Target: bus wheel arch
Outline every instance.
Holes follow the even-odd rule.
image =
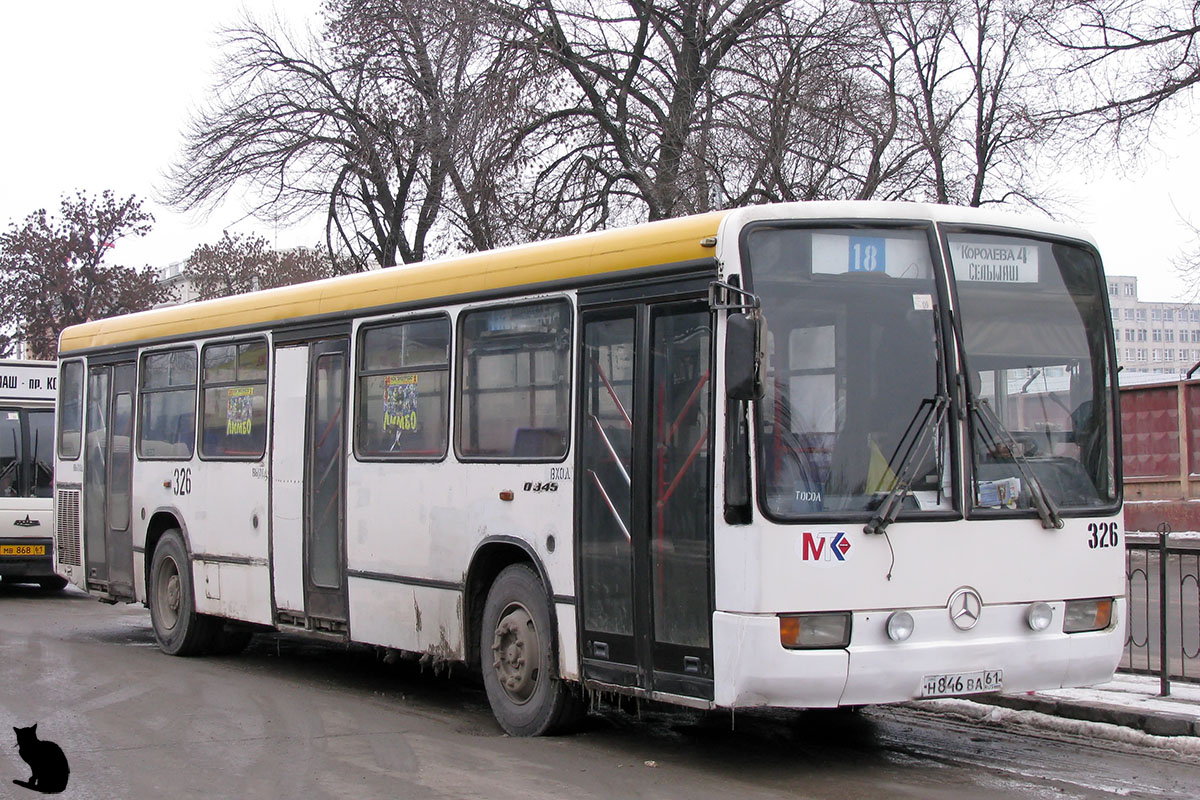
[[[149,600],[151,565],[154,552],[163,535],[168,531],[173,529],[178,531],[182,539],[185,550],[190,556],[191,550],[190,539],[185,525],[179,515],[173,509],[158,509],[152,513],[147,524],[144,545],[144,584],[146,588],[146,603],[149,604]]]
[[[464,581],[464,599],[462,615],[465,660],[470,665],[480,664],[479,637],[484,608],[490,588],[503,570],[512,564],[524,563],[530,566],[540,579],[549,603],[552,597],[551,585],[543,564],[528,543],[514,537],[495,536],[486,539],[478,545],[471,559]],[[557,633],[556,620],[551,616],[553,654],[557,658]]]
[[[158,531],[152,552],[148,550],[148,567],[146,595],[155,636],[160,648],[169,655],[183,656],[200,655],[208,651],[220,630],[220,621],[197,613],[189,550],[180,527],[173,527]]]

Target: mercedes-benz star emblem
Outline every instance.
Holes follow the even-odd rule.
[[[982,613],[982,599],[978,592],[969,587],[962,587],[953,593],[948,604],[948,609],[951,621],[957,628],[964,631],[972,629],[977,623]]]

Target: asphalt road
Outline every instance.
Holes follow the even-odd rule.
[[[70,761],[72,777],[63,798],[470,798],[536,800],[555,798],[720,798],[1085,798],[1114,797],[1194,798],[1200,794],[1200,759],[1084,738],[1032,734],[905,708],[874,708],[851,713],[698,713],[692,711],[601,708],[575,735],[540,739],[510,739],[493,721],[480,684],[464,674],[436,675],[412,663],[385,664],[372,649],[320,646],[293,639],[259,635],[242,656],[179,659],[158,652],[145,608],[104,605],[75,591],[54,595],[31,588],[0,585],[0,799],[40,796],[11,782],[29,777],[9,730],[37,723],[40,737],[58,742]]]

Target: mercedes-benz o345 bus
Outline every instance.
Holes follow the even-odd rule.
[[[0,360],[0,581],[8,583],[36,583],[47,589],[58,590],[66,587],[68,581],[55,572],[52,492],[56,365],[52,361]]]
[[[59,426],[57,501],[81,506],[81,530],[60,527],[60,568],[100,599],[147,603],[161,649],[179,656],[240,646],[246,624],[467,662],[481,669],[495,715],[511,734],[538,734],[565,724],[588,688],[707,708],[853,706],[928,697],[1091,684],[1110,678],[1123,645],[1124,571],[1113,340],[1101,263],[1092,241],[1076,228],[978,210],[913,204],[813,203],[736,209],[102,320],[61,334],[60,404],[87,409]]]

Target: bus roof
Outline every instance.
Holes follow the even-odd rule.
[[[881,201],[815,201],[760,205],[679,218],[362,273],[104,319],[69,327],[60,334],[60,356],[97,349],[269,326],[273,322],[307,320],[368,309],[383,309],[413,303],[564,282],[582,282],[589,278],[659,265],[678,264],[719,256],[738,245],[730,239],[714,250],[701,243],[724,229],[736,229],[753,220],[821,219],[926,220],[941,223],[965,223],[1039,232],[1095,243],[1081,228],[1004,211],[920,203]]]
[[[276,321],[318,317],[331,314],[558,281],[577,279],[625,270],[711,258],[715,254],[701,243],[703,239],[716,235],[720,222],[729,212],[714,212],[607,231],[571,236],[553,240],[333,278],[201,302],[184,304],[89,322],[67,328],[60,335],[60,355],[98,348],[269,324]]]

